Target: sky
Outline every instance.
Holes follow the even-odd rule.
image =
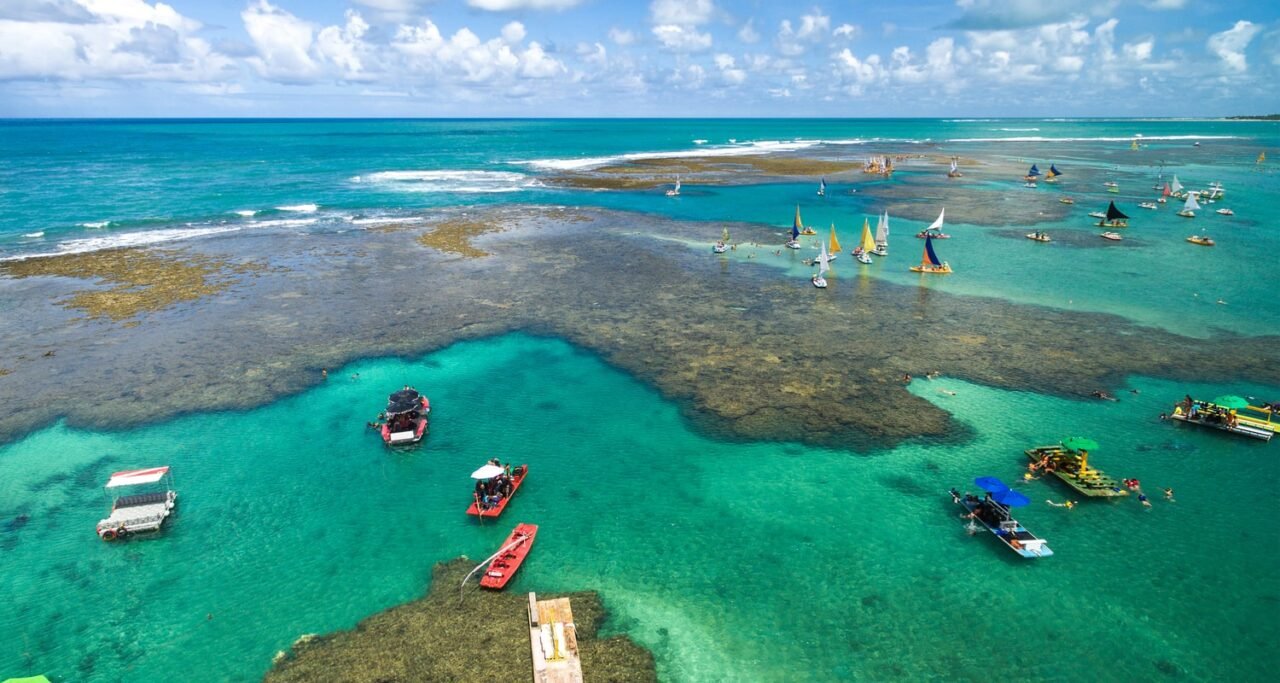
[[[759,0],[229,0],[0,0],[0,117],[628,117],[1209,116],[1280,113],[1280,3],[1273,0],[854,0],[820,2]]]

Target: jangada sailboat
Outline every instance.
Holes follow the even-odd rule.
[[[826,288],[828,285],[824,277],[825,273],[829,271],[829,257],[827,253],[825,244],[823,244],[817,260],[817,264],[819,269],[818,273],[811,277],[811,281],[814,287],[819,288]]]
[[[1197,201],[1196,194],[1194,193],[1187,193],[1186,200],[1182,209],[1176,215],[1188,218],[1195,218],[1195,211],[1201,208]]]
[[[1169,187],[1170,191],[1170,196],[1180,199],[1185,198],[1186,194],[1185,188],[1180,182],[1177,176],[1175,175],[1172,182]]]
[[[1167,203],[1167,198],[1171,196],[1172,192],[1171,187],[1169,183],[1164,183],[1160,198],[1158,199],[1158,203]]]
[[[798,237],[800,234],[800,230],[794,223],[790,235],[790,239],[785,244],[786,247],[792,249],[800,249],[801,247]]]
[[[681,189],[681,182],[679,176],[677,176],[674,188],[665,192],[666,196],[670,197],[679,196]]]
[[[860,263],[869,264],[872,262],[870,255],[877,248],[871,232],[868,219],[864,219],[864,224],[860,241],[859,246],[853,250],[853,254]]]
[[[1024,178],[1027,182],[1035,182],[1041,174],[1036,164],[1033,164]]]
[[[1051,166],[1045,177],[1045,181],[1051,183],[1057,182],[1058,177],[1062,175],[1061,171],[1059,171],[1053,163]]]
[[[830,236],[829,240],[830,246],[828,257],[829,260],[834,260],[839,254],[841,250],[836,234],[833,222],[830,228]]]
[[[802,223],[799,207],[797,204],[793,224],[793,235],[812,235],[816,234],[816,231],[810,227],[806,227]]]
[[[728,243],[730,240],[730,234],[728,228],[724,227],[720,241],[715,244],[712,251],[717,254],[726,252],[728,248]]]
[[[1112,200],[1109,205],[1104,217],[1097,225],[1100,227],[1110,227],[1114,228],[1123,227],[1128,227],[1127,222],[1129,217],[1121,212]]]
[[[953,157],[950,163],[950,169],[947,175],[950,178],[955,178],[962,177],[962,173],[958,169],[958,164],[957,159]]]
[[[826,192],[826,187],[825,178],[820,179],[820,185],[816,195],[820,196],[825,196]]]
[[[920,265],[910,267],[909,270],[913,272],[937,274],[948,274],[953,272],[948,263],[940,260],[937,256],[932,246],[932,237],[926,237],[922,261]]]
[[[887,256],[887,250],[889,231],[889,218],[886,210],[879,218],[875,239],[875,248],[871,251],[876,255],[883,257]]]
[[[937,219],[927,228],[916,234],[916,238],[926,239],[930,238],[937,239],[949,239],[950,235],[941,232],[944,220],[945,208],[944,208]]]

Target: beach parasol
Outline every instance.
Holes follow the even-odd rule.
[[[505,472],[504,467],[488,464],[478,469],[470,475],[472,479],[482,480],[485,479],[489,479],[504,473]]]
[[[974,484],[984,490],[993,493],[1008,490],[1008,486],[997,478],[988,476],[979,477],[974,480]]]
[[[1020,492],[1007,489],[1002,491],[994,492],[992,496],[993,500],[1001,504],[1011,507],[1020,507],[1028,505],[1030,502],[1029,498]]]
[[[1062,445],[1069,450],[1076,451],[1091,451],[1095,450],[1099,447],[1096,441],[1082,437],[1069,437],[1062,440]]]
[[[1224,395],[1213,399],[1213,404],[1229,409],[1242,409],[1249,406],[1248,401],[1244,398],[1237,395]]]

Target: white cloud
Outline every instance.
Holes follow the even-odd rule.
[[[259,0],[242,10],[241,17],[246,30],[257,51],[257,56],[248,60],[263,78],[288,82],[307,81],[320,73],[320,68],[310,53],[313,39],[314,25],[270,4],[265,0]]]
[[[830,18],[822,14],[820,10],[815,9],[812,14],[803,15],[798,23],[798,28],[794,27],[790,20],[781,20],[777,37],[777,48],[780,53],[789,56],[796,56],[802,54],[810,43],[824,39],[830,30]]]
[[[367,80],[364,61],[368,58],[369,50],[362,39],[369,27],[360,14],[350,9],[346,13],[347,22],[344,27],[330,26],[323,29],[317,34],[316,49],[319,56],[335,66],[344,80]]]
[[[467,0],[467,4],[478,9],[497,12],[529,9],[536,10],[563,10],[580,4],[583,0]]]
[[[1174,10],[1181,9],[1187,4],[1187,0],[1149,0],[1142,3],[1149,8],[1157,10]]]
[[[1225,67],[1232,71],[1241,72],[1247,71],[1247,63],[1244,51],[1261,28],[1257,25],[1245,20],[1240,20],[1230,29],[1212,35],[1207,42],[1208,49],[1220,59]]]
[[[694,52],[708,49],[712,43],[712,39],[710,33],[700,32],[691,27],[671,24],[653,26],[652,33],[666,49],[677,52]]]
[[[746,80],[746,71],[737,67],[736,61],[734,57],[728,54],[721,53],[715,55],[713,60],[720,72],[723,80],[727,83],[734,85],[740,84]]]
[[[502,38],[509,43],[518,43],[522,41],[526,35],[526,31],[524,26],[521,22],[513,21],[505,25],[501,31]]]
[[[844,23],[839,26],[833,31],[833,35],[840,38],[851,39],[855,37],[860,32],[860,28],[855,25]]]
[[[403,58],[405,67],[409,72],[433,77],[441,81],[475,85],[508,81],[521,77],[540,79],[548,78],[567,72],[563,63],[552,56],[537,42],[532,42],[521,52],[504,37],[483,41],[468,28],[461,28],[446,40],[436,25],[428,19],[424,19],[419,25],[400,25],[390,46]],[[511,35],[515,31],[503,31]]]
[[[635,34],[629,30],[619,29],[615,27],[609,30],[608,35],[610,39],[616,44],[620,46],[626,46],[635,42]]]
[[[699,26],[710,21],[716,8],[711,0],[653,0],[650,6],[652,24],[660,25]]]
[[[760,34],[753,27],[754,19],[749,19],[741,28],[737,33],[738,38],[742,43],[752,44],[756,43],[760,38]]]

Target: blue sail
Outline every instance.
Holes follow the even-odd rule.
[[[932,239],[930,236],[926,236],[925,243],[925,258],[929,265],[935,266],[941,266],[942,264],[940,260],[937,256],[932,246]]]
[[[1063,173],[1057,169],[1056,170],[1056,166],[1051,164],[1050,174],[1054,176],[1059,176]]]
[[[799,228],[794,224],[792,228],[791,234],[792,240],[797,240],[800,234]]]
[[[1041,173],[1038,169],[1036,164],[1033,164],[1028,173],[1028,176],[1037,176],[1041,174]]]

